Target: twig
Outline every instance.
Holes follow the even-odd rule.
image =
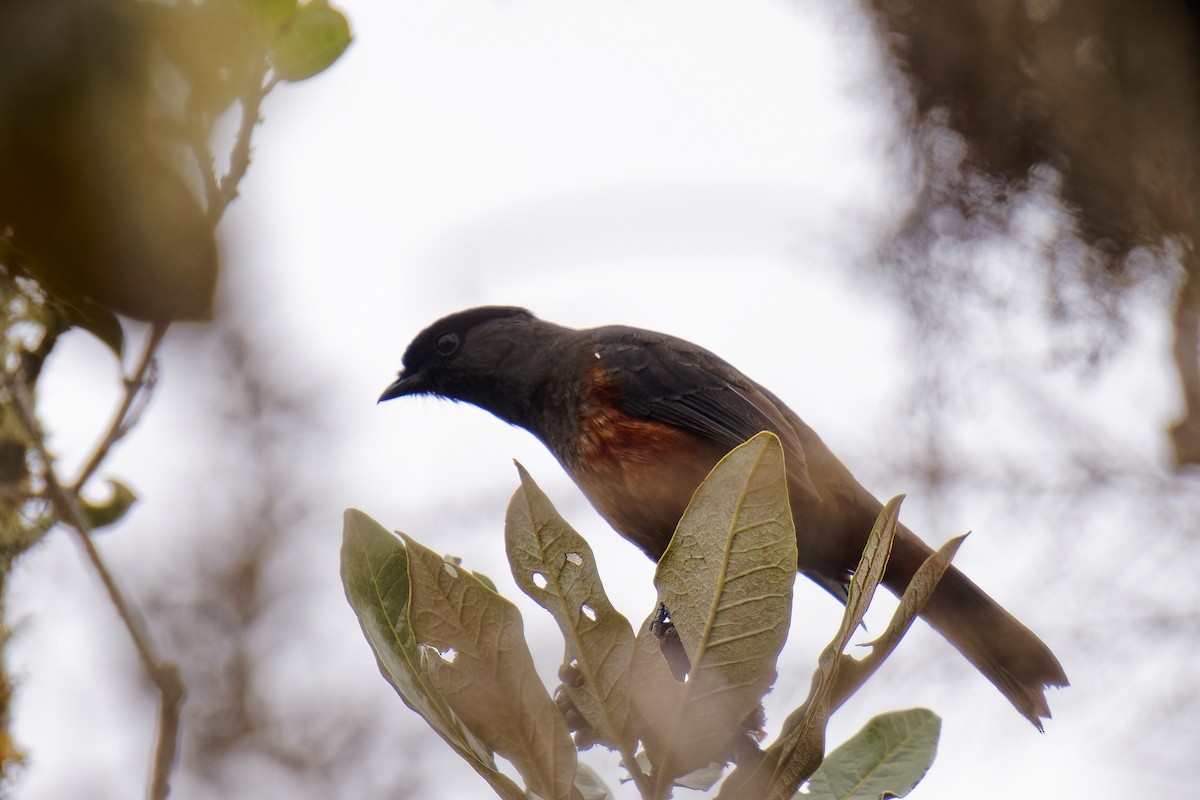
[[[85,484],[107,456],[110,450],[129,430],[130,413],[136,400],[147,385],[147,377],[150,372],[156,352],[166,332],[168,324],[164,322],[153,325],[146,341],[142,356],[132,375],[125,380],[125,393],[108,429],[74,482],[67,491],[73,496],[77,497]]]
[[[252,133],[260,118],[262,101],[280,80],[276,77],[266,80],[271,66],[266,58],[261,58],[247,82],[250,87],[239,100],[242,108],[242,118],[230,158],[229,171],[220,179],[216,178],[214,156],[209,146],[207,135],[211,127],[206,111],[189,105],[187,112],[190,147],[197,163],[203,184],[208,221],[215,229],[230,204],[238,195],[237,187],[249,169]]]
[[[228,206],[238,196],[237,188],[250,166],[251,140],[253,131],[260,119],[262,101],[278,82],[276,76],[264,83],[270,67],[264,58],[259,63],[254,74],[250,79],[253,89],[249,90],[241,99],[242,117],[235,143],[230,156],[229,170],[219,183],[219,193],[209,207],[209,218],[214,227],[220,220]]]
[[[178,756],[178,735],[182,704],[185,693],[177,665],[159,659],[130,604],[125,599],[91,538],[91,526],[78,502],[76,494],[60,482],[45,442],[45,435],[36,417],[27,387],[19,376],[10,374],[7,383],[18,418],[29,433],[32,447],[44,465],[47,494],[61,521],[74,531],[129,635],[140,660],[160,694],[158,737],[155,748],[149,794],[150,800],[166,800],[170,779]],[[137,389],[129,389],[126,398],[137,393]]]

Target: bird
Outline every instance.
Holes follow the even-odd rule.
[[[405,350],[399,375],[382,393],[378,402],[409,396],[427,395],[472,404],[533,434],[547,447],[597,511],[616,531],[656,561],[662,556],[695,490],[724,455],[762,431],[772,431],[782,442],[790,504],[796,530],[799,571],[845,603],[848,584],[882,506],[810,427],[774,394],[710,351],[683,339],[635,327],[617,326],[575,329],[543,320],[517,306],[480,306],[449,314],[420,331]],[[1050,715],[1045,688],[1069,685],[1064,669],[1048,646],[952,564],[924,607],[920,615],[986,677],[1039,732]],[[883,584],[900,596],[932,549],[905,525],[898,525]]]

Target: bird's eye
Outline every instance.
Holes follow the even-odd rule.
[[[435,347],[438,353],[443,356],[448,356],[454,353],[458,349],[460,342],[459,336],[455,333],[448,333],[440,334],[435,343]]]

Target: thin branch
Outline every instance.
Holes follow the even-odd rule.
[[[267,60],[263,59],[258,64],[255,73],[250,80],[253,87],[241,98],[242,116],[236,140],[230,156],[229,171],[220,181],[218,194],[215,203],[210,203],[209,212],[210,221],[215,227],[230,204],[238,195],[238,186],[249,169],[251,150],[251,140],[254,129],[260,121],[262,101],[278,82],[276,76],[266,82],[266,76],[270,68]]]
[[[219,180],[215,173],[215,159],[208,140],[211,124],[206,111],[190,105],[187,111],[189,142],[203,185],[208,220],[215,229],[230,204],[238,195],[237,187],[249,169],[252,132],[260,121],[262,100],[280,82],[276,75],[266,80],[271,66],[265,57],[259,60],[247,82],[251,87],[239,100],[242,110],[242,118],[230,157],[229,171]]]
[[[150,800],[165,800],[169,787],[169,780],[178,757],[178,734],[182,704],[185,693],[178,668],[174,663],[160,660],[133,609],[126,600],[93,541],[90,524],[78,502],[76,494],[62,484],[53,465],[53,459],[45,445],[45,434],[36,418],[31,397],[25,384],[18,375],[10,374],[6,380],[17,416],[29,434],[32,447],[44,466],[47,494],[60,520],[73,530],[127,631],[147,674],[160,692],[158,736],[155,748],[149,794]],[[130,389],[126,396],[137,394],[136,389]],[[118,430],[120,426],[115,424],[112,430]]]
[[[142,356],[132,375],[124,381],[125,393],[106,433],[99,443],[73,483],[67,490],[73,496],[77,497],[89,478],[93,475],[107,456],[110,450],[130,429],[130,422],[135,415],[131,414],[135,402],[142,393],[149,388],[148,376],[151,372],[155,354],[167,330],[168,323],[155,323],[146,340]]]

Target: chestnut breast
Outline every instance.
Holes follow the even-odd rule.
[[[634,417],[621,410],[619,376],[609,373],[598,360],[588,368],[587,390],[580,396],[574,440],[567,452],[556,452],[564,467],[599,513],[620,533],[657,561],[661,557],[697,487],[725,453],[724,447],[672,425]]]

